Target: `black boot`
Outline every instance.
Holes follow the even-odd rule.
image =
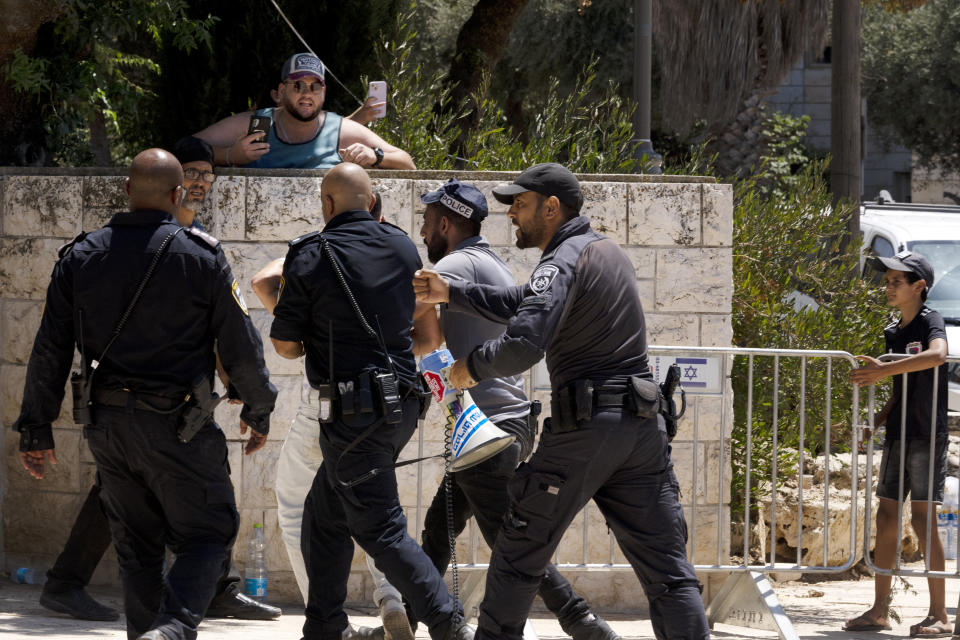
[[[473,640],[476,631],[467,623],[462,615],[454,615],[451,620],[451,625],[443,640]]]
[[[39,602],[42,606],[53,611],[66,614],[78,619],[97,621],[114,621],[119,619],[119,612],[96,601],[82,588],[59,592],[53,592],[46,589],[42,591]]]
[[[564,632],[571,636],[575,640],[620,640],[620,638],[612,629],[607,622],[592,613],[588,612],[583,617],[568,625],[562,625]]]
[[[281,617],[281,609],[252,599],[240,592],[239,582],[234,581],[229,583],[225,589],[214,597],[207,610],[205,617],[210,618],[232,618],[254,620],[272,620]]]

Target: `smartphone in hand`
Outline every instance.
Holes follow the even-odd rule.
[[[268,142],[268,134],[272,121],[270,116],[253,114],[250,118],[250,122],[247,134],[262,133],[261,137],[255,140],[255,142]]]
[[[386,105],[387,85],[385,81],[371,81],[369,84],[367,98],[374,98],[376,102],[381,102],[385,103],[373,110],[374,119],[380,119],[386,116]]]

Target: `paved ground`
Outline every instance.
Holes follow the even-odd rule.
[[[872,600],[872,579],[856,581],[834,581],[817,583],[783,582],[774,585],[777,595],[801,638],[839,638],[853,640],[907,637],[909,625],[919,621],[926,613],[926,587],[920,580],[910,580],[915,591],[898,593],[895,604],[903,621],[891,631],[876,633],[845,633],[840,628],[844,620],[864,610]],[[56,640],[86,640],[90,639],[125,640],[123,622],[109,623],[82,622],[47,611],[37,604],[41,587],[32,585],[17,585],[4,581],[0,585],[0,637],[31,639],[41,637]],[[271,622],[244,622],[232,620],[207,620],[201,626],[200,640],[298,640],[303,619],[302,608],[285,607],[282,619]],[[645,618],[608,612],[601,613],[624,639],[648,639],[654,637],[649,623]],[[531,621],[541,640],[566,638],[553,618],[547,613],[535,612]],[[726,625],[716,625],[712,637],[720,639],[776,637],[773,633],[754,631]],[[370,626],[378,623],[371,610],[350,610],[352,622]],[[120,607],[120,592],[94,589],[90,592],[103,602]],[[957,602],[960,581],[950,581],[947,586],[947,601],[952,604]],[[422,627],[416,637],[430,638]],[[956,608],[950,606],[950,616],[956,616]]]

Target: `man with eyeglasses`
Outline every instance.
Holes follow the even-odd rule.
[[[279,106],[231,115],[194,135],[213,145],[216,164],[254,168],[295,168],[328,169],[342,162],[352,162],[368,169],[416,169],[408,153],[388,143],[370,129],[353,120],[323,109],[325,94],[325,67],[318,57],[310,53],[299,53],[290,57],[282,67],[277,92]],[[268,116],[272,119],[266,142],[259,142],[262,133],[247,134],[251,115]]]
[[[172,151],[181,164],[184,176],[183,184],[184,196],[178,212],[175,217],[181,226],[203,228],[196,219],[196,215],[202,208],[206,198],[216,178],[214,170],[214,152],[210,144],[199,138],[192,136],[186,136],[176,142]]]

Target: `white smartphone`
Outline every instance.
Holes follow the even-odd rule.
[[[383,102],[383,104],[374,110],[374,118],[379,119],[386,116],[386,107],[387,85],[385,81],[369,81],[367,98],[373,98],[378,102]]]

